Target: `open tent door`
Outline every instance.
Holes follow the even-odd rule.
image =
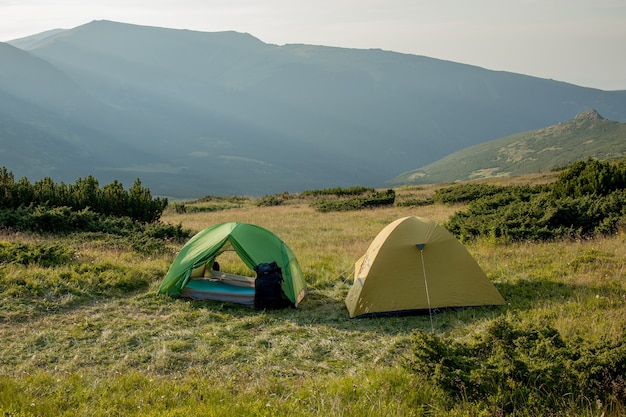
[[[451,233],[430,219],[411,216],[396,220],[388,225],[374,238],[366,252],[355,264],[354,282],[348,293],[345,302],[351,317],[397,313],[440,308],[503,304],[504,300],[483,271],[466,249]],[[427,280],[423,279],[425,269]]]
[[[284,293],[294,306],[298,305],[307,293],[306,285],[298,262],[293,252],[284,242],[271,232],[259,226],[237,222],[229,222],[215,225],[205,229],[193,236],[182,248],[170,267],[158,291],[161,294],[197,298],[203,291],[206,299],[222,299],[220,298],[209,298],[211,291],[216,291],[215,297],[232,295],[237,298],[241,297],[240,303],[251,305],[250,296],[254,297],[254,285],[244,291],[245,286],[221,281],[218,289],[214,283],[218,280],[208,279],[192,279],[192,275],[200,268],[204,268],[202,278],[208,269],[212,278],[225,274],[225,270],[217,274],[207,268],[219,254],[232,249],[249,269],[253,270],[260,264],[275,262],[280,267],[283,278],[281,287]]]

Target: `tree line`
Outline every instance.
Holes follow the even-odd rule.
[[[90,175],[85,178],[78,178],[74,184],[55,183],[49,176],[33,183],[24,177],[16,181],[12,172],[3,166],[0,170],[0,209],[18,209],[43,207],[50,209],[66,207],[76,212],[87,210],[106,216],[121,217],[127,217],[135,221],[143,223],[151,223],[159,220],[168,203],[167,198],[153,198],[149,189],[143,187],[141,182],[138,178],[127,191],[122,184],[116,180],[100,188],[98,180]]]

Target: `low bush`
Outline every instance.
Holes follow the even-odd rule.
[[[449,218],[445,227],[462,240],[469,240],[480,236],[509,241],[534,240],[547,240],[563,238],[586,238],[615,233],[626,218],[626,191],[615,178],[620,178],[618,174],[612,176],[604,173],[611,165],[607,163],[589,162],[576,164],[569,170],[564,172],[556,183],[550,186],[476,187],[460,186],[460,191],[456,193],[449,189],[438,197],[441,201],[442,196],[458,196],[454,199],[446,197],[446,201],[456,201],[463,196],[471,201],[466,210],[458,212]],[[595,186],[589,187],[589,176],[597,175]],[[482,190],[486,194],[482,196],[468,190],[473,191]],[[582,176],[577,179],[576,174]]]
[[[536,194],[529,201],[512,199],[501,195],[476,200],[464,211],[457,212],[445,223],[445,227],[463,241],[469,240],[480,236],[510,241],[533,240],[548,240],[562,238],[587,238],[595,236],[615,234],[626,215],[626,191],[617,191],[603,198],[592,196],[585,196],[578,198],[568,198],[556,200],[547,193]]]
[[[342,197],[351,196],[356,196],[375,192],[375,189],[371,187],[355,186],[346,188],[339,187],[331,188],[315,190],[305,190],[300,194],[304,197],[309,197],[332,196]]]
[[[475,336],[467,343],[458,342],[442,336],[420,332],[414,334],[414,348],[407,359],[407,366],[421,376],[425,375],[453,399],[483,405],[485,409],[497,410],[504,415],[515,415],[520,409],[531,415],[553,415],[569,407],[574,409],[585,406],[589,401],[597,402],[610,411],[623,410],[626,405],[626,342],[600,342],[594,345],[580,340],[567,344],[555,329],[547,326],[539,328],[522,328],[501,317],[492,322],[483,333]]]
[[[74,184],[56,183],[49,177],[44,178],[32,184],[27,178],[23,178],[16,182],[13,173],[0,166],[0,209],[15,209],[26,206],[35,207],[41,206],[51,209],[68,207],[74,212],[79,212],[85,209],[103,215],[121,217],[129,217],[136,221],[147,223],[157,221],[161,216],[168,203],[167,199],[153,198],[149,190],[141,185],[139,178],[127,191],[117,180],[101,188],[98,181],[91,175],[85,178],[78,178]]]
[[[393,205],[395,201],[395,190],[390,189],[382,192],[375,192],[366,196],[344,199],[339,199],[321,200],[314,203],[312,205],[316,210],[321,212],[340,211],[361,210],[359,209],[389,206]]]
[[[278,195],[267,195],[257,199],[256,204],[259,207],[264,207],[279,206],[283,204],[285,200],[286,199],[282,196]]]
[[[144,236],[161,240],[181,240],[189,237],[191,232],[187,230],[183,230],[182,226],[165,224],[160,222],[142,223],[135,221],[129,217],[107,216],[93,212],[89,209],[84,209],[80,211],[74,211],[69,207],[28,206],[19,208],[15,210],[9,209],[0,209],[0,223],[5,228],[10,230],[54,234],[67,234],[77,232],[99,232],[128,237]]]
[[[604,196],[609,195],[615,191],[626,189],[626,162],[613,163],[594,160],[590,159],[586,161],[579,161],[573,164],[566,170],[560,174],[556,182],[552,188],[552,195],[556,198],[562,199],[567,197],[576,198],[589,195]]]
[[[240,208],[249,203],[252,199],[248,197],[238,196],[218,196],[208,195],[201,198],[194,200],[179,202],[174,202],[169,205],[175,212],[180,214],[189,213],[207,213],[225,210],[235,208]]]
[[[409,198],[402,201],[398,201],[394,204],[399,207],[419,207],[426,206],[434,204],[434,201],[430,198],[417,199],[413,198]]]

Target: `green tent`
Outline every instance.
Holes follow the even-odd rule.
[[[226,250],[234,250],[244,263],[252,270],[259,264],[275,262],[282,269],[283,281],[282,287],[284,294],[296,307],[307,293],[306,285],[298,261],[289,247],[273,233],[259,226],[240,222],[229,222],[219,224],[206,228],[191,238],[182,248],[170,267],[158,291],[159,293],[198,299],[207,299],[236,302],[249,305],[254,304],[254,278],[246,277],[213,270],[215,258]]]
[[[350,316],[354,317],[434,309],[436,308],[503,304],[504,300],[477,263],[465,248],[452,234],[432,220],[421,217],[410,216],[396,220],[383,228],[371,243],[366,252],[355,264],[354,281],[345,300]]]

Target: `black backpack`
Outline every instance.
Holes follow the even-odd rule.
[[[254,306],[256,310],[271,309],[280,309],[293,306],[293,303],[287,298],[282,289],[283,278],[281,269],[275,261],[271,263],[262,263],[257,265],[254,269],[257,274],[255,282],[255,291]]]

